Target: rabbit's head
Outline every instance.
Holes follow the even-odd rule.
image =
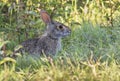
[[[51,36],[51,37],[56,39],[69,35],[71,32],[72,31],[68,28],[70,27],[68,27],[63,24],[59,22],[55,21],[52,20],[47,12],[43,10],[41,10],[40,13],[42,19],[47,26],[47,29],[45,33],[49,36]]]

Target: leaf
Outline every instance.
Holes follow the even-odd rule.
[[[3,46],[4,45],[6,44],[10,41],[3,41],[1,42],[0,40],[0,50]]]
[[[0,60],[0,65],[7,62],[11,62],[16,63],[16,60],[13,59],[9,57],[4,58],[1,62]]]
[[[27,11],[24,13],[31,15],[38,16],[38,14],[36,12],[32,11]]]

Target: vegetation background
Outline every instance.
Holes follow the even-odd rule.
[[[120,81],[120,0],[0,0],[0,81]],[[45,57],[38,58],[34,58],[28,55],[20,56],[18,53],[18,58],[12,58],[10,57],[13,53],[14,48],[23,41],[32,38],[40,36],[43,32],[45,28],[45,24],[41,20],[39,12],[38,13],[37,8],[46,10],[50,14],[52,18],[63,23],[64,23],[70,27],[72,31],[71,35],[63,39],[63,48],[61,52],[55,56],[54,56],[53,60],[50,60]]]

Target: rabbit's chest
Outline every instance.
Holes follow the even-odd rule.
[[[53,51],[59,51],[61,48],[61,42],[59,41],[50,41],[52,42],[49,41],[50,44],[48,44],[48,48]]]
[[[60,51],[61,49],[61,40],[59,40],[57,44],[57,51]]]
[[[56,54],[59,50],[60,52],[61,46],[61,40],[54,41],[50,40],[51,41],[47,41],[46,44],[45,50],[46,49],[45,51],[49,52],[47,53]]]

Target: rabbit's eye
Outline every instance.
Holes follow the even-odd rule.
[[[60,26],[57,27],[61,30],[62,28],[63,30],[63,26],[60,25]]]

